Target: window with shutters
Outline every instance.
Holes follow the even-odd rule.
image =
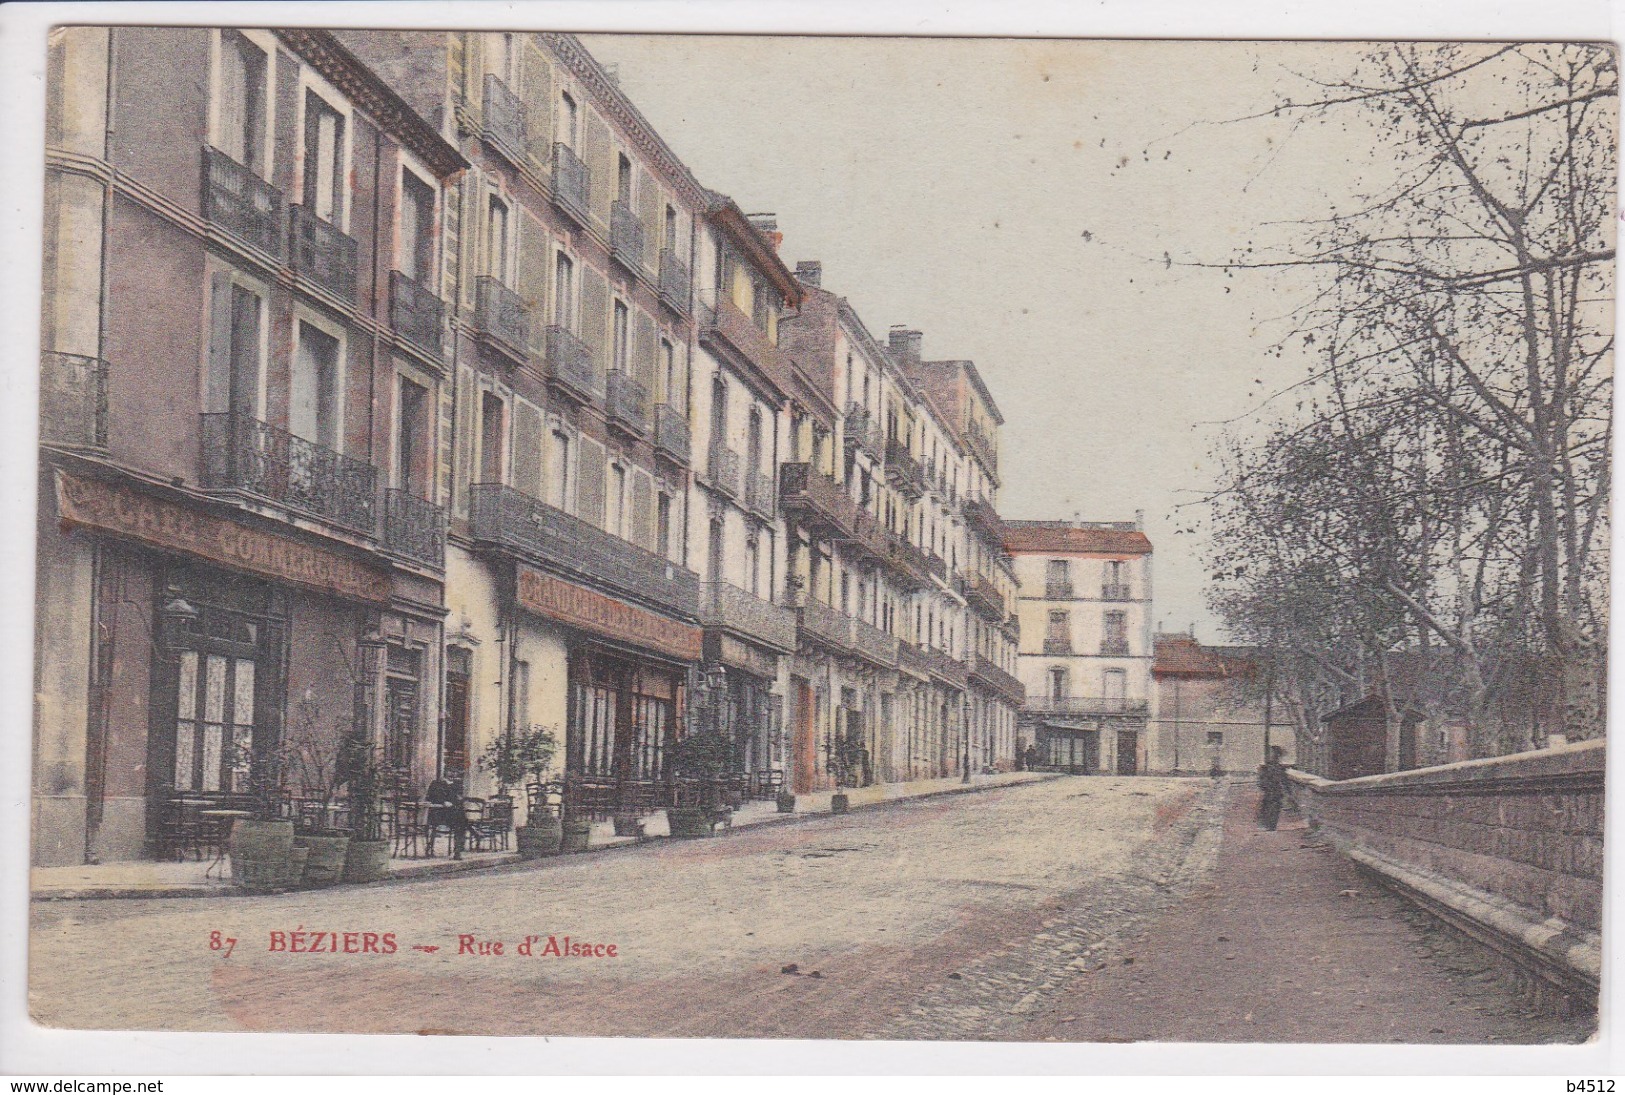
[[[435,195],[433,187],[408,168],[403,167],[401,174],[400,243],[397,266],[400,271],[426,288],[433,287],[434,251]]]
[[[629,372],[630,313],[626,304],[617,298],[613,305],[613,345],[612,358],[613,368],[622,372]]]
[[[655,549],[661,556],[669,558],[671,554],[672,497],[669,493],[662,491],[657,495],[656,510]]]
[[[524,399],[516,398],[514,404],[511,468],[511,482],[515,488],[531,497],[539,499],[543,497],[542,467],[543,449],[543,416],[540,408]]]
[[[503,399],[495,393],[487,391],[481,393],[479,479],[483,483],[499,484],[505,481],[503,475],[506,408]]]
[[[342,114],[312,89],[306,89],[304,104],[303,169],[302,201],[306,210],[323,220],[343,227],[344,200],[343,196],[345,149],[345,120]]]
[[[509,205],[501,197],[493,193],[488,196],[486,232],[487,250],[486,274],[507,284],[511,283],[511,230]]]
[[[617,198],[621,203],[630,206],[633,200],[632,165],[630,160],[623,152],[617,155]]]
[[[631,488],[631,504],[632,540],[640,548],[646,551],[655,551],[653,480],[650,475],[641,469],[634,469]]]
[[[1048,629],[1046,637],[1050,640],[1059,643],[1070,642],[1070,632],[1069,613],[1063,610],[1048,612]]]
[[[610,466],[610,472],[606,495],[606,530],[625,539],[630,539],[626,513],[627,491],[627,472],[625,467],[617,463]]]
[[[708,528],[708,547],[707,570],[708,578],[712,583],[723,580],[724,542],[724,526],[721,517],[715,517],[710,520]]]
[[[342,447],[342,343],[338,336],[303,318],[296,322],[297,338],[290,378],[289,407],[289,432],[337,452]]]
[[[579,329],[576,320],[575,266],[570,257],[561,250],[556,253],[553,293],[552,323],[557,326],[573,332]]]
[[[558,140],[578,153],[580,149],[579,136],[579,109],[573,96],[567,91],[560,92]]]
[[[551,434],[552,449],[551,456],[550,495],[548,499],[552,505],[565,512],[571,512],[573,498],[571,465],[572,451],[571,440],[568,434],[556,428]]]
[[[678,406],[679,402],[676,397],[676,368],[675,347],[670,340],[663,337],[660,340],[659,363],[659,388],[657,402]]]
[[[219,34],[219,61],[214,130],[211,143],[238,163],[262,177],[268,177],[270,168],[268,143],[271,64],[268,51],[240,30],[221,30]]]
[[[211,413],[229,412],[258,418],[262,377],[265,294],[260,286],[242,279],[234,273],[222,271],[214,275],[211,282],[210,354],[204,393],[204,411]]]
[[[663,248],[674,253],[678,253],[678,222],[676,209],[668,203],[664,208]]]
[[[599,527],[603,527],[605,518],[606,482],[607,467],[605,446],[599,442],[584,435],[578,439],[579,454],[576,471],[577,516]]]
[[[396,440],[395,485],[417,498],[429,498],[430,464],[430,390],[403,374],[398,379],[396,418]]]

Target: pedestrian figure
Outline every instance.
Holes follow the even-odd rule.
[[[460,860],[464,849],[467,825],[462,806],[462,795],[458,779],[455,784],[450,777],[454,774],[449,772],[432,781],[426,793],[426,799],[431,805],[428,815],[429,827],[429,855],[433,854],[434,831],[443,826],[449,830],[453,848],[453,859]]]
[[[1287,787],[1287,767],[1280,761],[1284,750],[1278,746],[1271,746],[1269,762],[1259,767],[1258,784],[1262,794],[1259,812],[1259,823],[1261,828],[1271,831],[1276,831]]]

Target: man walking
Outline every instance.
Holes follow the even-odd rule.
[[[1259,814],[1259,827],[1271,831],[1276,831],[1287,787],[1286,766],[1280,762],[1284,750],[1278,746],[1271,746],[1269,762],[1259,767],[1258,785],[1262,793]]]

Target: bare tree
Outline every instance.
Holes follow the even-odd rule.
[[[1514,681],[1527,692],[1530,665],[1551,666],[1558,678],[1562,729],[1573,738],[1602,733],[1601,663],[1606,624],[1606,559],[1611,406],[1613,218],[1617,68],[1610,48],[1590,45],[1401,45],[1369,49],[1350,73],[1320,84],[1308,102],[1282,104],[1275,113],[1325,121],[1354,113],[1381,135],[1395,165],[1392,177],[1354,209],[1308,224],[1285,246],[1248,250],[1227,268],[1310,270],[1319,292],[1295,317],[1295,336],[1317,361],[1295,412],[1224,443],[1221,481],[1213,494],[1215,603],[1236,631],[1288,661],[1316,667],[1312,680],[1289,672],[1306,694],[1379,688],[1394,706],[1393,657],[1440,650],[1465,698],[1477,754],[1530,745],[1527,724],[1503,717]],[[1304,617],[1300,604],[1340,615],[1339,626]]]

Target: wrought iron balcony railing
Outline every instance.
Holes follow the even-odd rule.
[[[1070,655],[1074,653],[1073,643],[1070,638],[1046,637],[1043,642],[1043,653],[1047,655]]]
[[[496,277],[481,276],[476,278],[474,325],[477,334],[516,361],[523,360],[529,337],[527,309],[519,295]]]
[[[648,432],[648,402],[646,388],[629,374],[619,370],[611,370],[607,377],[606,413],[610,423],[641,436]]]
[[[1026,710],[1033,713],[1063,716],[1071,715],[1077,716],[1123,714],[1142,715],[1148,713],[1149,705],[1147,700],[1122,697],[1064,697],[1032,696],[1027,699],[1024,705]]]
[[[690,308],[689,296],[691,288],[690,268],[680,260],[675,252],[669,249],[661,252],[658,288],[660,300],[675,312],[686,315]]]
[[[1006,616],[1004,601],[995,585],[984,576],[979,574],[972,574],[967,578],[964,588],[964,595],[971,608],[994,622],[1002,622]]]
[[[475,484],[471,496],[471,521],[474,540],[512,553],[542,567],[582,578],[591,584],[683,617],[698,618],[700,580],[693,572],[503,484]]]
[[[635,273],[643,269],[645,230],[643,223],[627,203],[616,200],[611,207],[610,234],[610,248],[611,258],[630,271]]]
[[[961,689],[965,688],[968,678],[968,668],[965,663],[945,652],[929,646],[920,646],[919,653],[929,673],[944,682]]]
[[[997,694],[1018,706],[1024,703],[1026,696],[1025,686],[1013,675],[979,652],[974,658],[969,668],[971,681]]]
[[[312,213],[303,205],[289,205],[289,262],[295,273],[312,281],[347,303],[353,303],[356,297],[358,244],[354,239]]]
[[[526,110],[524,104],[495,73],[486,73],[484,84],[483,112],[483,128],[486,136],[497,149],[516,165],[525,154],[528,140]]]
[[[446,514],[443,508],[408,491],[392,488],[385,491],[383,541],[385,548],[409,560],[436,570],[443,569],[446,532]]]
[[[96,358],[45,350],[41,356],[41,373],[40,441],[44,444],[65,448],[104,451],[107,446],[108,411],[107,386],[107,362]]]
[[[727,297],[723,296],[710,306],[702,308],[699,339],[709,349],[722,349],[748,362],[783,392],[793,391],[789,359],[759,326]]]
[[[813,469],[809,463],[784,463],[780,468],[780,505],[788,512],[798,513],[803,519],[838,537],[850,537],[858,524],[858,507],[835,480]]]
[[[1069,581],[1047,581],[1045,587],[1045,599],[1052,600],[1069,600],[1074,599],[1075,592],[1073,584]]]
[[[797,607],[798,635],[840,651],[849,651],[853,649],[854,639],[851,617],[811,596],[806,596]]]
[[[973,419],[970,424],[966,434],[971,447],[981,458],[986,468],[996,476],[997,472],[997,455],[993,441],[981,428]]]
[[[1131,587],[1126,583],[1105,583],[1102,587],[1102,600],[1111,601],[1127,601],[1132,600]]]
[[[738,453],[719,440],[713,440],[709,448],[706,479],[713,487],[728,497],[738,499],[742,493],[741,470],[741,459]]]
[[[968,524],[979,532],[993,545],[1002,548],[1004,531],[1002,522],[991,503],[982,498],[974,498],[967,501],[964,506],[964,513]]]
[[[281,259],[285,253],[284,226],[286,222],[282,192],[221,151],[205,145],[203,152],[203,214],[206,219],[276,259]]]
[[[550,383],[580,403],[596,403],[603,399],[603,392],[589,347],[575,334],[562,326],[552,325],[547,327],[545,340],[547,375]]]
[[[748,467],[744,474],[744,503],[746,508],[767,520],[772,520],[776,513],[776,501],[773,477]]]
[[[445,304],[440,298],[423,286],[399,271],[391,271],[390,322],[395,331],[408,341],[436,358],[442,358],[444,351]]]
[[[559,208],[579,225],[586,226],[590,215],[590,171],[570,146],[561,142],[554,145],[552,171],[553,201]]]
[[[377,473],[374,467],[248,416],[232,413],[206,413],[201,416],[202,485],[209,490],[237,490],[370,538],[377,533]]]
[[[925,488],[924,472],[921,464],[902,441],[896,438],[889,438],[886,447],[886,474],[889,481],[900,491],[910,498],[916,500],[923,495]]]
[[[934,558],[899,535],[883,529],[886,546],[885,561],[893,575],[914,588],[922,588],[928,584],[935,569],[932,562]]]
[[[691,461],[691,435],[689,425],[683,413],[671,404],[657,404],[654,413],[654,446],[657,454],[686,467]]]
[[[887,668],[896,668],[898,664],[899,641],[893,636],[861,619],[854,618],[852,622],[853,634],[853,648],[856,653],[872,662]]]
[[[883,459],[884,447],[880,426],[875,417],[860,404],[853,402],[848,405],[844,421],[844,433],[845,443],[849,446],[856,446],[877,460]]]
[[[796,650],[796,632],[797,618],[795,612],[725,582],[702,583],[700,601],[700,620],[702,625],[729,630],[772,649],[788,653]]]
[[[1130,645],[1127,638],[1104,638],[1101,643],[1101,655],[1125,657],[1130,655]]]

